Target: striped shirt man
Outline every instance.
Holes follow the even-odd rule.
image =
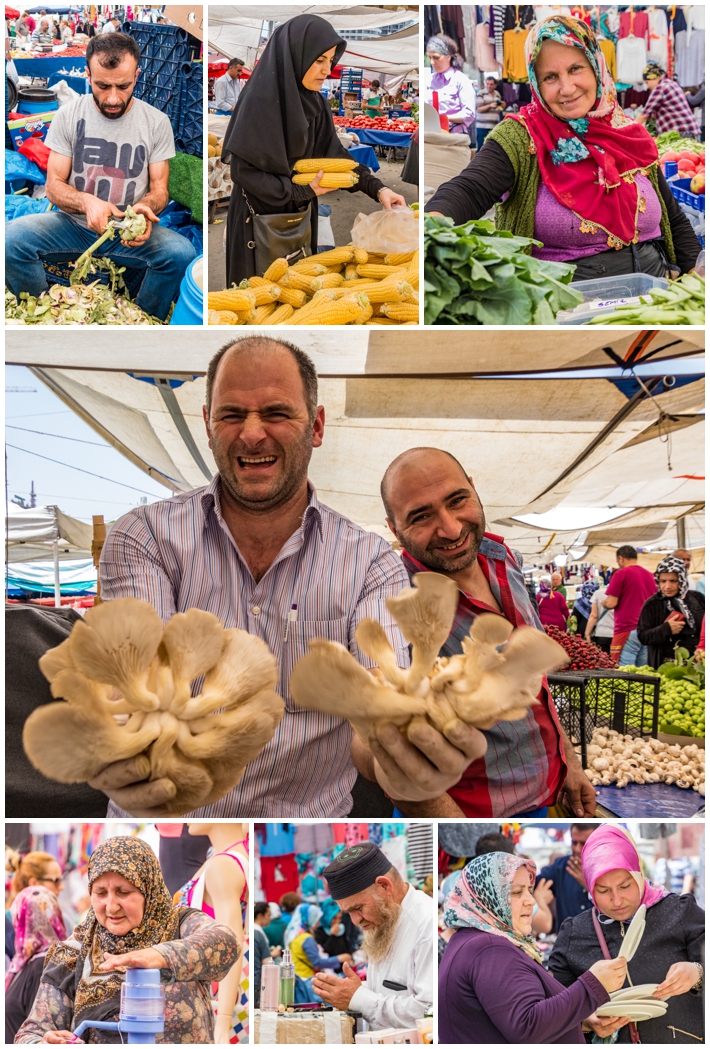
[[[528,709],[526,718],[515,721],[499,721],[490,729],[482,730],[488,742],[487,752],[469,767],[455,786],[447,792],[468,817],[512,817],[554,804],[565,779],[566,765],[559,721],[550,693],[544,681],[538,704]],[[523,575],[513,553],[499,536],[485,533],[478,550],[478,561],[504,617],[515,627],[530,626],[542,629],[526,589]],[[440,652],[441,657],[462,653],[462,640],[468,636],[475,616],[482,613],[501,613],[460,591],[458,607],[449,637]],[[428,569],[404,550],[402,558],[410,577]]]
[[[290,675],[297,660],[308,652],[308,642],[317,637],[343,643],[364,666],[374,666],[355,645],[355,630],[361,618],[372,617],[382,624],[403,668],[410,662],[406,643],[384,602],[408,585],[408,577],[400,559],[383,539],[366,531],[318,501],[314,487],[309,484],[309,502],[300,528],[293,534],[257,584],[223,518],[220,505],[221,483],[218,474],[209,486],[128,512],[113,525],[103,549],[100,566],[101,593],[104,600],[131,596],[150,602],[166,622],[175,613],[197,608],[213,613],[229,628],[238,627],[265,640],[281,668],[278,690],[287,708],[272,740],[248,767],[240,783],[223,799],[192,814],[201,817],[297,817],[312,818],[346,816],[350,811],[356,771],[350,760],[351,725],[342,719],[295,707],[289,692]],[[108,815],[124,815],[113,802]]]

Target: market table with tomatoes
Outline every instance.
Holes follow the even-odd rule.
[[[14,54],[15,67],[19,76],[24,76],[48,78],[63,69],[84,71],[86,66],[85,45],[73,45],[58,53],[27,53],[19,52]]]
[[[409,146],[416,124],[411,120],[382,117],[374,118],[363,116],[349,118],[343,117],[334,117],[334,123],[338,126],[344,127],[348,133],[353,133],[357,135],[361,143],[382,146],[388,148],[396,147],[405,149]]]

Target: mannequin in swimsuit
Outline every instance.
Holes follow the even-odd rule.
[[[204,823],[197,821],[187,821],[190,835],[208,835],[216,853],[206,861],[197,876],[205,873],[204,904],[213,910],[215,920],[230,927],[237,937],[240,949],[240,958],[219,985],[218,996],[218,1011],[215,1028],[215,1044],[229,1044],[233,1011],[239,995],[242,966],[243,940],[245,933],[242,920],[242,899],[246,886],[245,872],[249,859],[245,844],[248,833],[248,823]],[[240,857],[244,867],[228,855],[218,855],[227,852]]]

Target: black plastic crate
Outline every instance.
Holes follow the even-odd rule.
[[[609,670],[580,672],[563,672],[548,676],[548,682],[562,727],[574,746],[581,748],[581,765],[587,768],[587,746],[596,728],[605,727],[636,737],[658,737],[660,677]]]

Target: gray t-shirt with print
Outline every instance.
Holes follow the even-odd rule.
[[[149,165],[171,159],[175,154],[173,134],[168,117],[152,106],[135,98],[129,110],[118,119],[108,119],[98,109],[90,93],[60,108],[51,123],[45,141],[50,150],[73,159],[68,182],[72,187],[112,203],[121,210],[140,201],[149,189]],[[87,227],[85,215],[72,213],[71,217],[80,225]]]

